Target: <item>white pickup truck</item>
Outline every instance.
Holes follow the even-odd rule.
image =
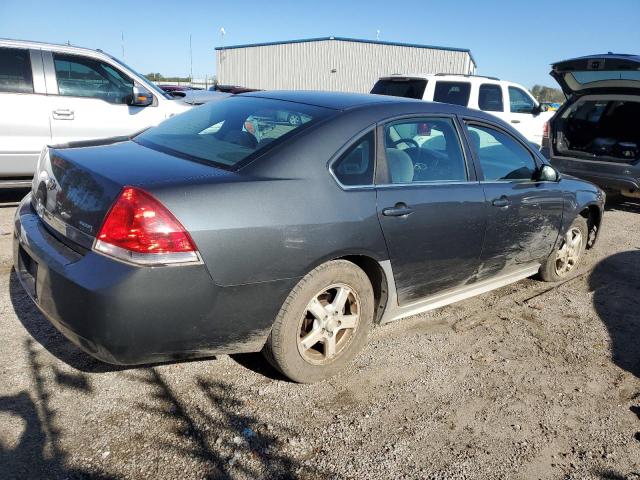
[[[101,51],[72,46],[0,39],[0,188],[26,186],[30,184],[42,148],[46,145],[132,134],[189,109],[192,105],[171,96],[115,58]]]
[[[486,111],[509,123],[532,143],[538,147],[542,145],[543,132],[545,123],[552,117],[554,112],[547,112],[522,85],[492,77],[435,73],[437,74],[396,74],[379,78],[370,93],[426,100],[461,105],[469,108]]]

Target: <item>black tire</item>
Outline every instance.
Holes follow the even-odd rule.
[[[293,289],[285,301],[274,323],[269,337],[263,349],[263,354],[273,366],[293,381],[301,383],[311,383],[321,381],[334,375],[347,365],[364,346],[373,323],[374,313],[374,298],[372,286],[365,272],[351,262],[343,260],[336,260],[320,265],[305,276]],[[314,299],[326,310],[333,311],[333,305],[339,303],[338,290],[346,292],[346,299],[340,314],[332,314],[321,320],[308,309]],[[328,338],[321,339],[311,347],[305,345],[302,339],[311,337],[310,333],[319,334],[332,336],[335,354],[331,357],[326,351]],[[341,319],[357,317],[356,327],[352,329],[341,327]],[[353,316],[353,308],[357,314]],[[320,326],[327,325],[326,329]]]
[[[574,272],[585,251],[589,235],[589,231],[587,221],[584,217],[579,215],[572,223],[564,237],[558,240],[557,245],[545,262],[540,268],[539,275],[542,280],[549,282],[556,282],[567,278]],[[568,239],[572,238],[576,240],[575,232],[579,232],[581,241],[573,249],[575,252],[575,257],[570,268],[559,268],[564,263],[568,263],[567,259],[563,260],[558,259],[559,253],[567,243]]]

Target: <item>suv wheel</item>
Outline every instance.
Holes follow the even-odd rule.
[[[540,269],[540,275],[543,280],[551,282],[562,280],[574,271],[585,250],[587,244],[589,233],[586,219],[579,215],[573,222],[565,235],[559,242],[557,246]]]
[[[322,380],[335,374],[354,358],[364,345],[373,321],[374,311],[373,289],[367,276],[360,268],[348,261],[336,260],[321,265],[305,276],[294,288],[279,312],[263,352],[268,360],[282,373],[296,382],[310,383]]]

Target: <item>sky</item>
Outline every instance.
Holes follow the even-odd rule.
[[[215,47],[222,44],[221,28],[225,29],[224,44],[229,45],[330,36],[341,36],[374,40],[379,29],[380,39],[385,41],[469,48],[477,62],[477,74],[493,76],[523,84],[529,88],[535,84],[557,86],[548,74],[552,62],[577,56],[608,52],[640,54],[640,0],[540,0],[534,1],[460,0],[420,1],[336,0],[270,0],[206,1],[196,0],[139,2],[115,0],[97,2],[69,0],[65,1],[0,0],[0,37],[72,44],[92,48],[100,48],[123,60],[140,73],[158,72],[165,76],[188,76],[190,69],[189,39],[191,35],[194,79],[215,74]]]

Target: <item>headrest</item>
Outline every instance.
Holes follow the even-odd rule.
[[[386,155],[389,168],[390,179],[391,183],[411,183],[414,175],[414,168],[413,163],[408,154],[401,150],[398,149],[386,148]]]

